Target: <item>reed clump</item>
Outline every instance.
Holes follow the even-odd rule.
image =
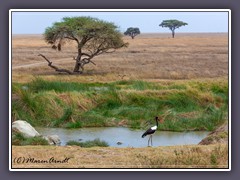
[[[207,130],[211,131],[227,120],[228,114],[228,81],[223,79],[218,81],[208,80],[167,81],[157,82],[152,82],[128,80],[124,80],[105,83],[83,83],[60,81],[51,81],[40,78],[36,78],[29,83],[13,83],[12,93],[14,97],[12,104],[12,117],[15,119],[22,119],[26,120],[34,126],[75,128],[101,126],[118,126],[123,119],[126,123],[123,125],[133,128],[142,128],[146,122],[156,116],[164,116],[165,122],[158,128],[161,130],[179,131],[198,130]]]

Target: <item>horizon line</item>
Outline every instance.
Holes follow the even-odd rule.
[[[177,32],[177,34],[187,34],[190,33],[188,34],[193,33],[200,33],[198,34],[203,33],[229,33],[225,31],[223,32]],[[43,33],[12,33],[12,35],[41,35],[45,33]],[[138,35],[145,34],[171,34],[171,32],[144,32]]]

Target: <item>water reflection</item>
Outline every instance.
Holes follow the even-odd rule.
[[[71,140],[80,141],[94,140],[94,139],[98,138],[107,142],[110,146],[115,147],[147,147],[148,136],[144,138],[141,138],[142,133],[143,135],[144,130],[137,130],[121,127],[99,127],[97,128],[87,128],[75,129],[53,128],[35,128],[39,133],[43,135],[58,135],[61,140],[61,145],[65,146],[67,142]],[[204,131],[182,132],[156,131],[153,137],[153,146],[164,146],[179,145],[194,144],[198,144],[201,140],[207,136],[208,132]]]

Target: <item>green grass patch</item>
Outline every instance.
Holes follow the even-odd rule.
[[[82,126],[82,122],[80,121],[76,121],[78,122],[68,122],[65,126],[65,127],[70,129],[75,128],[81,128]]]
[[[14,133],[12,136],[12,145],[22,146],[29,145],[49,145],[48,141],[42,137],[34,137],[28,138],[24,137],[21,133]]]
[[[65,121],[69,120],[70,116],[71,118],[72,113],[73,113],[71,108],[67,108],[64,110],[64,114],[58,119],[54,121],[53,122],[52,126],[55,127],[59,127],[63,124],[64,124]]]
[[[70,82],[56,81],[45,81],[44,79],[40,78],[35,78],[33,81],[25,85],[28,87],[29,87],[29,91],[37,92],[44,91],[49,91],[62,92],[81,91],[103,91],[108,89],[110,85],[111,84],[101,83],[80,83],[74,82],[68,83]]]
[[[150,120],[154,123],[154,116],[165,116],[165,122],[160,125],[159,129],[164,130],[176,131],[199,130],[213,130],[227,119],[228,111],[228,84],[226,80],[218,81],[209,80],[204,81],[171,81],[161,82],[129,81],[119,81],[107,83],[83,83],[55,81],[47,81],[40,78],[36,78],[32,82],[25,84],[13,83],[13,91],[15,98],[12,102],[12,114],[15,119],[22,119],[27,121],[34,126],[61,127],[74,128],[108,126],[115,126],[122,120],[126,121],[126,125],[133,128],[145,128],[143,124]]]
[[[72,141],[74,140],[70,141],[69,141],[65,144],[71,146],[75,145],[77,146],[89,148],[90,147],[97,147],[95,146],[102,147],[107,147],[109,146],[107,142],[99,139],[100,138],[95,138],[97,139],[87,141],[85,142]]]

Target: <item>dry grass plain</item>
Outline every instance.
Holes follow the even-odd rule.
[[[45,60],[37,55],[41,53],[50,59],[56,66],[72,69],[74,64],[73,56],[76,56],[76,49],[74,44],[68,45],[64,47],[62,52],[58,52],[52,49],[44,41],[42,35],[14,35],[12,41],[12,82],[28,82],[35,76],[40,76],[46,80],[56,80],[78,82],[104,82],[120,80],[131,80],[164,81],[198,79],[202,80],[211,78],[211,80],[220,79],[227,79],[228,73],[228,35],[223,33],[185,34],[177,33],[175,38],[170,38],[170,34],[143,34],[138,36],[133,40],[129,37],[124,37],[125,42],[129,42],[129,47],[119,50],[114,53],[98,56],[92,60],[98,65],[90,64],[86,65],[84,74],[78,76],[60,75],[48,66]],[[74,146],[57,147],[43,146],[12,146],[12,168],[228,168],[228,148],[226,144],[215,144],[213,145],[204,145],[182,146],[166,147],[144,148],[82,148]],[[66,157],[70,157],[69,163],[14,163],[14,159],[19,157],[33,157],[37,160],[47,160],[52,157],[59,160]]]
[[[56,147],[42,146],[13,146],[12,161],[12,168],[85,168],[160,168],[158,169],[165,168],[228,168],[228,146],[225,144],[217,144],[213,145],[198,145],[172,146],[137,148],[116,148],[110,147],[104,148],[100,147],[84,148],[73,146]],[[57,161],[49,163],[50,158],[53,158]],[[66,163],[65,158],[66,158],[70,158]],[[25,162],[21,161],[25,158]],[[32,161],[27,159],[32,158]],[[19,156],[21,160],[18,160]],[[44,161],[46,162],[39,162]]]
[[[97,56],[93,60],[97,65],[90,64],[86,65],[84,74],[80,76],[61,76],[61,79],[76,81],[109,81],[120,80],[124,74],[124,80],[133,79],[155,80],[164,79],[187,79],[204,78],[227,77],[228,73],[228,35],[225,33],[220,33],[188,34],[178,33],[174,39],[170,38],[170,34],[143,34],[138,36],[133,40],[129,37],[124,37],[125,42],[129,42],[129,47],[117,51],[111,54]],[[12,59],[13,81],[27,81],[33,75],[41,75],[48,79],[56,79],[57,72],[47,66],[47,62],[37,55],[41,53],[52,61],[54,65],[72,70],[74,66],[74,62],[73,57],[76,56],[76,49],[75,44],[66,45],[61,52],[52,49],[44,41],[42,35],[14,35],[12,43]]]

